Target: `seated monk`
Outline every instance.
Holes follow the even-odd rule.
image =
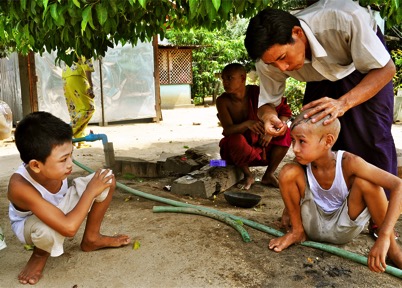
[[[255,181],[254,177],[250,170],[250,167],[257,166],[268,166],[261,180],[261,184],[279,187],[278,180],[274,174],[275,171],[289,149],[291,142],[289,130],[287,130],[285,135],[273,138],[265,134],[263,122],[259,119],[257,115],[259,95],[259,86],[253,85],[246,85],[246,70],[241,64],[233,63],[226,66],[222,72],[222,79],[225,92],[217,98],[216,105],[218,112],[218,117],[222,125],[224,138],[219,143],[221,156],[227,163],[241,168],[244,174],[244,178],[238,187],[242,189],[248,190]],[[276,108],[279,118],[285,123],[291,116],[291,112],[285,98],[283,98],[281,104]]]

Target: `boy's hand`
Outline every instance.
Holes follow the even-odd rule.
[[[112,170],[108,169],[98,169],[95,173],[93,177],[88,184],[86,191],[88,191],[88,193],[93,193],[94,198],[99,195],[107,188],[108,188],[112,187],[115,183],[115,181],[114,174],[106,175]]]
[[[384,272],[387,265],[386,264],[386,258],[388,250],[390,245],[390,241],[389,237],[383,237],[379,236],[379,237],[374,244],[369,253],[368,258],[368,266],[371,271],[378,272]]]
[[[248,120],[247,123],[247,128],[253,132],[259,135],[264,135],[265,131],[264,130],[264,126],[263,122],[259,121],[252,120]]]
[[[262,135],[259,140],[259,144],[263,147],[267,147],[272,139],[273,137],[269,135]]]

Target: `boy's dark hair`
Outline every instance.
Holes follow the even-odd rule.
[[[34,159],[44,163],[54,147],[65,144],[72,141],[72,129],[70,125],[50,113],[42,111],[27,114],[18,124],[15,131],[15,142],[22,161],[27,164]]]
[[[263,53],[274,45],[277,44],[282,45],[294,43],[292,36],[292,30],[295,25],[301,27],[299,19],[287,12],[282,10],[270,8],[266,8],[260,12],[250,20],[246,33],[246,36],[244,42],[246,49],[251,59],[256,60],[262,57]]]

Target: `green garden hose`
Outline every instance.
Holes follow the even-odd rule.
[[[229,217],[236,221],[241,221],[242,223],[255,229],[277,237],[284,235],[283,233],[270,227],[264,225],[250,220],[227,213],[206,207],[198,206],[161,197],[157,196],[134,189],[118,182],[116,182],[116,187],[123,189],[125,191],[140,197],[174,206],[179,207],[188,207],[216,214],[225,217]],[[311,241],[306,241],[299,244],[304,246],[314,248],[339,256],[367,266],[367,257],[333,246]],[[385,272],[402,279],[402,270],[389,265],[387,265]],[[90,173],[94,172],[93,170],[75,160],[72,160],[76,165]]]
[[[166,212],[183,213],[199,215],[209,217],[220,221],[227,224],[232,227],[240,233],[244,242],[251,242],[251,239],[247,231],[243,228],[242,223],[238,223],[241,221],[235,221],[233,220],[229,217],[225,217],[222,215],[208,211],[206,211],[199,209],[187,207],[181,207],[159,206],[154,206],[153,208],[153,212],[157,213],[162,212]]]

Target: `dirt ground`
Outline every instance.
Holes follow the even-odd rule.
[[[238,232],[228,225],[216,220],[202,216],[177,213],[153,213],[153,206],[167,206],[161,202],[152,201],[118,189],[104,220],[103,234],[126,233],[132,237],[132,245],[118,249],[108,249],[87,253],[81,252],[79,248],[83,227],[75,237],[65,241],[65,253],[59,257],[49,259],[38,287],[229,287],[402,287],[402,279],[390,274],[375,274],[363,265],[320,250],[297,244],[279,254],[269,250],[266,245],[274,236],[244,225],[253,241],[245,243]],[[129,156],[151,161],[156,160],[163,154],[183,154],[186,149],[209,143],[217,143],[221,137],[221,129],[217,124],[216,107],[181,108],[163,111],[164,120],[159,123],[139,123],[113,124],[105,127],[89,126],[96,133],[104,133],[113,144],[116,156]],[[234,207],[228,204],[221,193],[213,200],[192,198],[188,196],[176,196],[162,189],[176,178],[136,178],[128,180],[117,174],[117,181],[136,190],[166,198],[219,210],[248,219],[279,230],[278,221],[283,208],[279,190],[263,186],[257,183],[251,188],[251,192],[261,195],[263,199],[257,207],[248,209]],[[17,275],[31,255],[12,233],[8,219],[8,202],[6,194],[9,177],[21,162],[13,142],[9,140],[0,142],[0,225],[3,229],[8,247],[0,252],[0,287],[19,287]],[[91,143],[92,147],[76,150],[74,154],[77,161],[93,169],[101,168],[105,162],[102,143],[98,141]],[[374,242],[365,230],[359,237],[349,244],[337,247],[365,256]],[[394,125],[393,132],[398,149],[402,148],[402,125]],[[72,177],[88,175],[85,171],[76,166]],[[256,178],[261,178],[264,169],[255,167]],[[290,150],[283,163],[293,158]],[[397,222],[397,229],[402,232],[402,221]],[[140,243],[139,249],[134,249],[134,242]]]

